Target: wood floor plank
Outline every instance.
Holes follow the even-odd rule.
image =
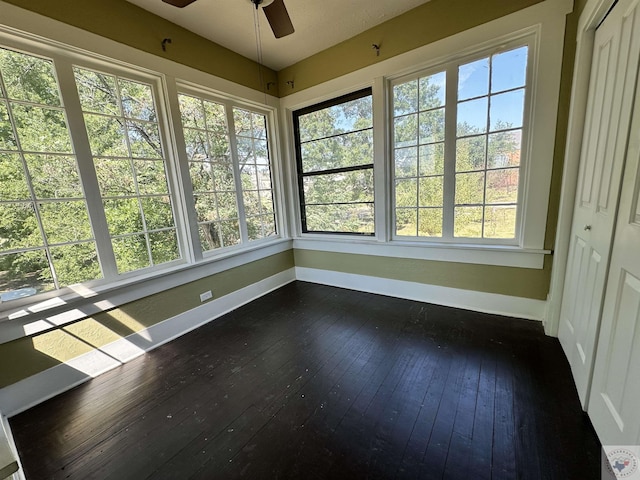
[[[557,340],[545,336],[540,323],[514,319],[296,281],[101,376],[10,419],[10,423],[27,479],[236,479],[337,479],[537,479],[598,479],[600,445],[587,417],[581,410],[568,365]]]

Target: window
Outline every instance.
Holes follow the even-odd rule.
[[[202,251],[206,252],[276,235],[271,172],[267,134],[267,120],[265,115],[189,94],[178,94],[187,154]],[[230,136],[229,124],[233,125]]]
[[[101,196],[118,273],[124,273],[171,261],[180,258],[171,195],[169,191],[152,85],[130,80],[117,75],[112,75],[76,67],[74,73]]]
[[[395,237],[417,237],[456,241],[513,243],[518,241],[518,221],[521,192],[520,183],[526,88],[528,46],[507,49],[478,59],[452,64],[441,70],[408,80],[401,79],[393,83],[393,154],[395,178]]]
[[[373,130],[371,89],[366,89],[333,100],[296,111],[293,116],[303,232],[336,233],[374,235]]]
[[[63,287],[70,284],[97,279],[103,276],[97,256],[96,246],[68,127],[66,114],[59,91],[59,87],[52,61],[34,56],[0,48],[0,289],[3,301]]]
[[[275,237],[276,225],[268,136],[268,113],[228,100],[216,101],[185,93],[178,94],[179,109],[172,119],[162,100],[164,96],[160,75],[128,67],[108,64],[50,47],[46,55],[0,46],[0,293],[2,302],[54,291],[81,283],[90,285],[111,284],[138,274],[164,271],[169,267],[201,260],[201,253]],[[167,154],[174,150],[167,143],[167,125],[171,123],[183,131],[187,150],[178,154],[179,162]],[[179,182],[190,177],[194,194],[188,198],[175,194],[186,187]]]

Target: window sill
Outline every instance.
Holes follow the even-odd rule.
[[[26,336],[34,335],[81,319],[160,292],[291,249],[291,239],[278,238],[265,242],[258,242],[246,248],[225,252],[215,256],[209,256],[195,264],[182,264],[112,283],[93,287],[78,285],[72,291],[52,292],[48,299],[46,293],[33,297],[22,298],[3,305],[7,310],[0,312],[0,344]]]
[[[345,238],[344,236],[318,236],[307,235],[294,239],[293,249],[316,250],[330,252],[417,259],[449,262],[524,268],[542,269],[545,255],[551,254],[550,250],[522,248],[515,246],[430,243],[405,242],[401,241],[379,242],[375,238],[367,239],[360,237]]]

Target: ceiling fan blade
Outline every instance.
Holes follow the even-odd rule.
[[[166,3],[167,3],[176,7],[183,8],[197,0],[161,0]]]
[[[274,0],[272,3],[262,8],[276,38],[280,38],[288,35],[294,33],[294,28],[286,8],[283,0]]]

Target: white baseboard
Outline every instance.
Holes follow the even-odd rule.
[[[291,268],[241,289],[161,322],[146,329],[109,344],[8,386],[0,390],[0,412],[9,417],[18,414],[52,397],[70,389],[100,374],[117,367],[151,350],[207,323],[235,309],[295,280],[295,269]]]
[[[405,281],[331,271],[302,267],[295,267],[297,280],[305,281],[379,294],[447,306],[488,313],[535,320],[543,320],[545,312],[546,301],[490,293],[473,291]]]

